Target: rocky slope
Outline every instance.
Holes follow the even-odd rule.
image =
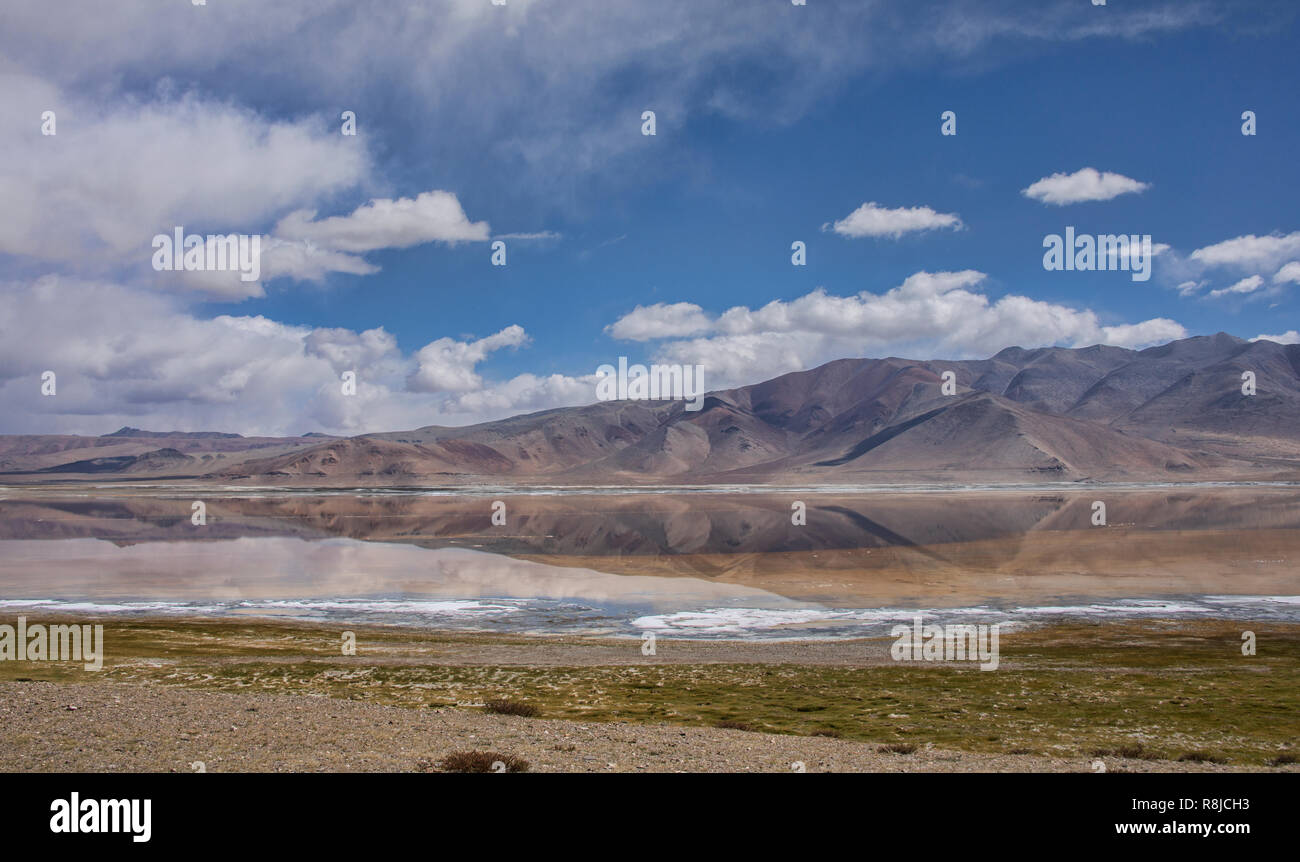
[[[1107,346],[1027,349],[1010,347],[985,360],[843,359],[753,385],[709,393],[699,411],[686,411],[682,402],[619,401],[556,409],[460,428],[435,426],[355,437],[244,438],[217,433],[179,434],[126,429],[98,438],[38,437],[0,438],[0,471],[202,477],[225,482],[402,485],[504,481],[570,484],[703,483],[969,482],[1300,479],[1300,346],[1245,340],[1222,334],[1189,338],[1140,351]],[[1243,394],[1243,374],[1254,374],[1255,395]],[[945,394],[941,384],[947,371],[955,377],[956,391]]]
[[[744,482],[1120,480],[1290,478],[1300,475],[1300,345],[1252,342],[1221,334],[1187,339],[1140,351],[1112,347],[1007,349],[986,360],[845,359],[746,387],[710,393],[700,411],[686,411],[680,402],[612,402],[548,411],[463,428],[430,427],[340,440],[279,457],[254,459],[221,472],[222,478],[404,483],[480,480],[584,482]],[[947,370],[956,375],[956,394],[944,394],[940,385]],[[1242,374],[1255,374],[1256,395],[1242,394]]]

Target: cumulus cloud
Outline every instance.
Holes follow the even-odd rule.
[[[347,214],[317,219],[314,203],[375,182],[374,166],[365,146],[331,128],[321,117],[274,121],[250,109],[164,89],[147,99],[88,99],[70,96],[41,78],[11,73],[0,75],[0,111],[9,116],[40,116],[46,110],[55,112],[57,135],[35,135],[27,124],[0,124],[0,140],[7,157],[0,161],[0,183],[8,204],[0,214],[0,252],[87,274],[122,276],[166,290],[188,291],[218,300],[235,301],[264,296],[264,282],[281,277],[318,282],[331,272],[366,276],[380,270],[358,255],[383,248],[405,248],[429,242],[455,243],[488,240],[489,223],[469,220],[454,192],[433,189],[411,198],[374,198]],[[152,271],[153,237],[170,235],[177,226],[189,235],[262,235],[261,278],[245,282],[236,270]],[[262,236],[269,219],[279,217],[273,231]],[[549,231],[519,237],[554,238]]]
[[[288,325],[257,315],[196,318],[172,295],[114,284],[49,276],[28,284],[0,284],[0,329],[13,335],[0,343],[0,397],[6,405],[7,432],[101,433],[121,425],[190,430],[236,430],[246,434],[287,434],[313,430],[352,433],[487,420],[525,411],[593,402],[595,375],[520,375],[504,380],[487,380],[478,367],[500,349],[526,347],[528,334],[517,324],[480,339],[439,338],[408,356],[401,353],[392,334],[381,328],[360,331]],[[1010,343],[1023,345],[1108,343],[1135,347],[1186,336],[1179,323],[1159,318],[1133,324],[1103,325],[1094,312],[1012,295],[993,300],[980,291],[985,275],[971,271],[918,273],[886,293],[833,296],[821,289],[791,301],[775,301],[757,308],[735,307],[715,317],[700,337],[671,339],[660,345],[656,360],[704,365],[712,388],[755,381],[853,355],[987,356]],[[58,396],[40,397],[40,374],[46,369],[58,373]],[[357,394],[342,395],[339,376],[345,371],[357,372]]]
[[[1056,173],[1037,181],[1021,191],[1024,196],[1046,203],[1060,206],[1082,202],[1110,200],[1123,194],[1143,192],[1151,185],[1113,172],[1100,172],[1094,168],[1086,167],[1072,174]]]
[[[379,271],[379,267],[369,263],[359,256],[336,250],[322,247],[311,241],[294,241],[272,236],[264,236],[262,242],[262,254],[261,269],[263,282],[283,277],[306,281],[320,282],[330,273],[343,273],[357,275],[370,275]]]
[[[29,123],[0,123],[0,187],[5,189],[6,205],[0,213],[0,252],[46,261],[70,262],[83,266],[91,259],[146,271],[150,266],[152,237],[182,225],[188,233],[260,233],[263,221],[288,207],[299,206],[358,185],[369,178],[372,168],[368,153],[314,120],[270,120],[248,109],[187,95],[144,102],[72,98],[40,79],[13,74],[0,76],[0,110],[8,117],[39,117],[44,110],[55,111],[58,135],[33,134]]]
[[[1141,242],[1124,245],[1107,245],[1105,251],[1108,263],[1112,269],[1122,268],[1137,271],[1141,269],[1141,258],[1145,253]],[[1165,243],[1152,243],[1149,255],[1153,258],[1170,253],[1172,249],[1170,245]]]
[[[894,208],[884,208],[873,202],[866,202],[844,218],[823,226],[823,230],[831,230],[840,235],[853,238],[868,237],[887,237],[896,239],[907,233],[945,228],[960,229],[964,226],[956,214],[940,213],[926,206]]]
[[[417,368],[407,379],[408,389],[419,392],[467,392],[482,389],[483,381],[475,371],[476,365],[486,359],[489,354],[504,347],[520,347],[529,341],[523,327],[512,325],[491,336],[471,342],[462,342],[449,338],[442,338],[430,343],[416,353]]]
[[[501,415],[525,411],[586,404],[594,402],[598,377],[594,374],[575,377],[557,374],[542,376],[525,373],[495,385],[474,391],[455,394],[447,400],[445,407],[449,412],[470,415]]]
[[[299,281],[319,282],[332,273],[343,273],[361,276],[377,273],[381,269],[359,256],[320,247],[311,242],[292,241],[264,235],[260,237],[261,253],[258,281],[245,281],[242,272],[237,269],[218,270],[164,271],[141,280],[163,290],[180,290],[197,294],[200,298],[236,302],[265,296],[265,283],[278,278],[289,278]]]
[[[1162,272],[1167,282],[1176,286],[1180,296],[1185,298],[1195,296],[1208,283],[1215,270],[1220,270],[1243,276],[1231,286],[1210,291],[1206,296],[1217,298],[1230,295],[1250,295],[1252,299],[1262,297],[1276,297],[1284,292],[1287,284],[1300,283],[1300,262],[1294,259],[1300,255],[1300,230],[1289,234],[1275,233],[1262,236],[1252,234],[1240,236],[1195,249],[1187,256],[1168,250],[1162,258]],[[1274,272],[1271,280],[1264,277],[1266,272]]]
[[[399,356],[396,339],[382,328],[375,328],[358,333],[344,328],[315,328],[304,338],[304,350],[307,355],[325,359],[336,372],[355,370],[359,367],[373,367],[376,363]]]
[[[594,383],[582,377],[520,375],[503,381],[486,380],[474,367],[500,348],[527,344],[524,329],[515,325],[477,341],[440,338],[412,356],[402,355],[392,334],[381,328],[362,331],[289,325],[258,315],[222,315],[202,320],[188,311],[176,296],[127,285],[48,275],[30,283],[0,283],[0,398],[5,432],[103,434],[125,424],[161,430],[219,430],[272,435],[295,434],[313,430],[351,434],[495,419],[522,410],[590,403],[594,398]],[[48,369],[56,373],[57,395],[40,395],[41,374]],[[356,394],[343,395],[340,374],[356,371]],[[437,393],[427,383],[445,383]]]
[[[1300,230],[1286,235],[1274,234],[1263,236],[1245,235],[1194,250],[1190,255],[1191,259],[1209,267],[1220,266],[1263,269],[1276,267],[1282,260],[1300,255]]]
[[[620,340],[643,341],[661,338],[693,335],[708,330],[712,322],[700,306],[692,303],[679,302],[671,304],[658,303],[650,306],[638,306],[612,324],[606,327],[606,331],[613,337]]]
[[[374,199],[349,214],[318,219],[316,210],[297,210],[281,218],[270,236],[263,237],[263,281],[281,277],[318,282],[331,273],[367,275],[379,272],[379,267],[368,262],[359,254],[380,249],[400,249],[433,242],[451,243],[487,241],[491,229],[486,221],[470,222],[455,193],[435,189],[412,198]],[[223,284],[231,291],[230,278],[217,274],[207,274],[207,283],[214,292]]]
[[[358,253],[388,248],[404,248],[431,242],[455,243],[487,240],[490,232],[487,222],[469,222],[455,194],[444,191],[430,191],[411,199],[375,199],[346,215],[317,220],[314,210],[292,211],[275,225],[274,234],[261,236],[260,280],[246,282],[238,270],[206,270],[160,273],[152,282],[161,286],[181,286],[214,298],[234,301],[264,296],[264,283],[281,277],[318,283],[331,273],[370,275],[381,271]]]
[[[969,270],[953,272],[917,272],[893,289],[877,295],[866,291],[850,296],[834,296],[820,289],[791,301],[774,301],[755,309],[738,305],[717,316],[709,333],[701,337],[664,342],[657,351],[659,361],[704,364],[712,385],[737,385],[812,367],[838,357],[897,353],[922,356],[985,357],[1012,343],[1027,347],[1049,345],[1085,346],[1100,343],[1136,348],[1187,336],[1185,328],[1171,319],[1155,318],[1132,324],[1104,325],[1095,312],[1010,294],[993,301],[979,289],[987,278],[982,272]]]
[[[1256,341],[1267,340],[1283,344],[1300,344],[1300,331],[1294,330],[1290,330],[1285,333],[1277,335],[1270,335],[1262,334],[1251,339],[1252,342]]]
[[[1300,261],[1293,261],[1287,263],[1278,270],[1273,277],[1274,284],[1291,283],[1300,283]]]
[[[316,211],[300,210],[289,214],[278,222],[273,232],[279,238],[307,242],[334,251],[361,253],[386,248],[404,248],[431,242],[450,243],[487,240],[491,234],[487,222],[470,222],[455,194],[446,191],[436,190],[419,194],[416,198],[376,199],[358,208],[352,214],[316,220]]]
[[[285,325],[260,317],[221,316],[202,321],[189,314],[169,295],[112,284],[48,276],[28,285],[4,284],[0,326],[8,335],[0,344],[0,387],[9,431],[103,433],[121,424],[141,425],[140,417],[149,416],[149,424],[188,429],[237,429],[245,433],[295,433],[314,411],[317,389],[338,381],[327,360],[309,355],[303,346],[312,329]],[[57,374],[57,395],[42,398],[35,382],[45,369]]]
[[[1215,298],[1235,294],[1249,294],[1254,292],[1260,288],[1264,282],[1263,278],[1259,274],[1241,279],[1229,287],[1210,291],[1209,296]]]

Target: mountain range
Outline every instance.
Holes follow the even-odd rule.
[[[1082,348],[1007,348],[983,360],[843,359],[748,386],[709,393],[699,411],[686,410],[682,401],[613,401],[549,410],[465,427],[431,427],[350,437],[245,438],[211,433],[172,434],[125,429],[99,438],[40,437],[0,438],[0,467],[29,481],[87,473],[126,473],[252,483],[402,485],[504,482],[555,484],[805,484],[933,482],[1288,480],[1300,478],[1300,345],[1242,339],[1222,333],[1183,339],[1140,351],[1101,345]],[[1253,377],[1253,395],[1243,387],[1248,371]],[[945,371],[956,386],[944,392]]]

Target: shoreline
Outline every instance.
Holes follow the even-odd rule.
[[[841,495],[888,494],[1057,492],[1094,490],[1125,491],[1200,489],[1215,490],[1285,488],[1300,488],[1300,479],[1262,479],[1163,481],[1104,481],[1082,480],[1052,483],[1036,482],[1027,483],[905,482],[870,484],[783,485],[758,483],[680,485],[668,484],[596,485],[556,485],[519,482],[508,484],[481,482],[461,484],[364,485],[344,482],[336,484],[249,485],[193,481],[204,477],[141,477],[137,479],[97,480],[88,475],[83,478],[59,479],[28,483],[0,481],[0,495],[72,490],[101,492],[128,491],[168,492],[195,490],[229,494],[232,498],[244,492],[282,496],[349,495],[361,497],[416,496],[532,496],[691,495],[814,494]],[[0,474],[0,480],[21,474]]]
[[[482,624],[446,625],[444,621],[422,620],[429,613],[376,610],[387,603],[402,606],[412,603],[412,598],[386,599],[371,597],[322,597],[319,604],[333,609],[352,603],[365,619],[350,620],[323,614],[305,599],[268,600],[303,605],[295,610],[236,606],[220,612],[205,612],[193,604],[212,606],[217,602],[165,602],[157,600],[0,599],[0,612],[8,616],[48,615],[66,623],[72,616],[129,625],[166,622],[188,625],[252,622],[362,630],[391,631],[442,637],[510,637],[639,643],[650,635],[660,642],[712,644],[838,644],[889,639],[888,630],[920,617],[928,624],[994,624],[1005,632],[1085,624],[1164,623],[1275,624],[1300,626],[1300,597],[1288,595],[1168,595],[1122,600],[1094,596],[1089,603],[1001,606],[897,606],[861,609],[832,606],[782,609],[730,606],[708,609],[720,617],[711,627],[703,624],[709,610],[680,612],[695,619],[679,629],[642,625],[623,631],[613,631],[614,623],[567,630]],[[741,624],[724,622],[728,612],[758,616],[765,614],[807,614],[807,618],[772,623],[734,632],[720,631]],[[490,606],[513,599],[487,596],[459,600],[430,599],[430,604],[486,602]],[[767,634],[774,631],[796,631],[809,629],[840,630],[831,634]],[[1291,613],[1261,614],[1263,607],[1271,602]],[[1187,607],[1188,602],[1222,600],[1201,610]],[[871,615],[870,620],[836,617],[856,611]],[[876,629],[859,633],[845,630],[856,627]],[[144,610],[129,606],[138,604],[155,606]],[[391,612],[392,620],[373,618]],[[694,635],[707,628],[717,633]],[[1232,600],[1239,600],[1233,614]]]

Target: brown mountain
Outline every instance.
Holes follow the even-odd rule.
[[[0,435],[0,472],[8,482],[39,482],[45,474],[65,474],[64,479],[97,474],[134,474],[132,478],[191,476],[209,473],[246,460],[255,453],[261,456],[276,455],[320,445],[322,436],[277,438],[271,437],[251,437],[215,432],[155,432],[124,428],[112,433],[98,436],[62,435]]]
[[[1220,333],[1136,351],[1113,347],[1006,349],[986,360],[846,359],[745,387],[710,393],[699,412],[686,411],[681,402],[610,402],[546,411],[462,428],[433,427],[332,441],[272,457],[251,459],[211,474],[223,480],[382,484],[494,481],[581,483],[843,482],[1252,479],[1300,477],[1300,345],[1250,342]],[[943,395],[940,380],[946,370],[956,376],[957,394]],[[1255,374],[1256,395],[1242,394],[1242,373]]]

